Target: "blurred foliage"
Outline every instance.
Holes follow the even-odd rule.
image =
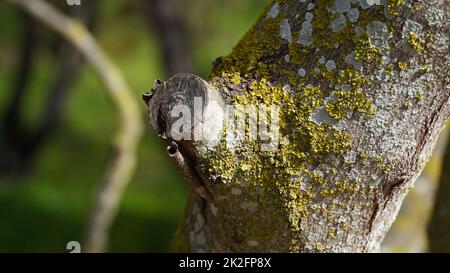
[[[101,178],[108,158],[111,136],[117,125],[116,113],[93,70],[85,66],[72,89],[62,123],[52,137],[39,151],[33,171],[25,177],[0,177],[0,252],[65,252],[66,242],[73,240],[82,240],[87,217],[91,208],[93,193]],[[169,244],[185,202],[187,188],[183,180],[166,156],[163,142],[148,128],[139,150],[139,165],[133,180],[124,197],[119,215],[112,230],[111,251],[160,252],[168,251]],[[116,0],[99,0],[102,6],[96,22],[95,35],[106,52],[119,66],[136,94],[136,99],[140,100],[141,93],[150,89],[155,78],[164,78],[159,46],[152,29],[132,1]],[[269,0],[240,1],[236,0],[201,0],[179,1],[182,4],[197,73],[207,77],[215,57],[226,54],[252,24]],[[49,85],[55,74],[54,68],[55,64],[52,43],[55,37],[45,26],[38,25],[39,40],[36,45],[38,53],[30,81],[26,84],[29,90],[23,111],[26,126],[33,128],[46,102]],[[19,13],[16,8],[0,2],[0,111],[4,110],[10,96],[19,60],[19,48],[21,29]],[[145,106],[142,102],[142,115],[146,114]]]

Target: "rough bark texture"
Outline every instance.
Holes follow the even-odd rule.
[[[241,140],[226,137],[215,147],[206,147],[200,143],[192,142],[192,150],[185,155],[214,198],[214,204],[203,199],[196,192],[191,193],[185,213],[174,241],[174,250],[200,252],[246,251],[341,252],[365,252],[377,250],[385,234],[394,220],[404,197],[420,173],[450,112],[448,68],[449,6],[446,0],[419,1],[399,0],[386,1],[324,0],[318,1],[278,0],[271,3],[254,26],[243,38],[228,56],[217,59],[209,83],[218,91],[227,105],[280,105],[280,142],[275,151],[262,151],[261,141]]]
[[[443,172],[441,170],[443,166],[443,160],[448,138],[448,126],[440,134],[433,152],[420,176],[416,181],[413,189],[411,190],[403,201],[402,206],[394,222],[383,241],[380,250],[383,252],[391,253],[395,252],[420,253],[429,252],[429,238],[427,230],[433,211],[433,206],[435,202],[436,193],[438,189],[440,177]]]

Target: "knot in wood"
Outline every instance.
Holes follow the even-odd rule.
[[[155,88],[152,94],[144,94],[144,99],[148,105],[149,122],[160,137],[177,141],[182,140],[190,140],[199,141],[209,144],[216,144],[220,138],[223,123],[224,109],[222,98],[214,88],[201,78],[192,74],[182,73],[173,76],[165,82],[155,81]]]

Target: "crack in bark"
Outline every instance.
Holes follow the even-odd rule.
[[[379,210],[378,198],[377,195],[374,195],[374,197],[372,201],[373,207],[372,212],[369,218],[369,220],[367,226],[368,226],[367,229],[366,234],[370,234],[370,231],[371,233],[373,227],[373,223],[376,217]]]

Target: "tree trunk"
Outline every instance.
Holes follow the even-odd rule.
[[[395,221],[386,235],[379,249],[383,252],[396,252],[419,253],[429,252],[429,237],[427,231],[430,219],[433,213],[433,208],[441,174],[441,169],[443,166],[443,159],[448,138],[448,127],[440,134],[433,152],[420,176],[416,181],[413,189],[408,194],[404,200]]]
[[[194,186],[174,241],[173,250],[199,252],[362,252],[376,251],[397,214],[403,199],[420,173],[450,112],[448,77],[449,4],[443,0],[419,1],[317,0],[278,0],[271,3],[254,26],[234,48],[231,54],[216,60],[212,75],[207,83],[192,77],[177,77],[157,86],[153,97],[149,96],[150,122],[157,131],[171,143],[169,152],[175,158],[177,148],[183,159],[183,173]],[[223,137],[218,144],[194,140],[174,141],[172,127],[176,124],[169,115],[182,93],[192,110],[192,95],[208,98],[216,92],[220,94],[223,105],[244,106],[258,106],[260,123],[262,105],[272,106],[279,111],[279,134],[271,135],[269,146],[260,129],[258,139],[234,136],[230,125],[235,119],[250,114],[237,111],[223,120],[218,110],[215,122],[223,122]],[[251,117],[244,126],[247,133],[252,132]],[[272,119],[268,125],[276,124],[278,120]],[[208,109],[208,100],[202,109]]]

